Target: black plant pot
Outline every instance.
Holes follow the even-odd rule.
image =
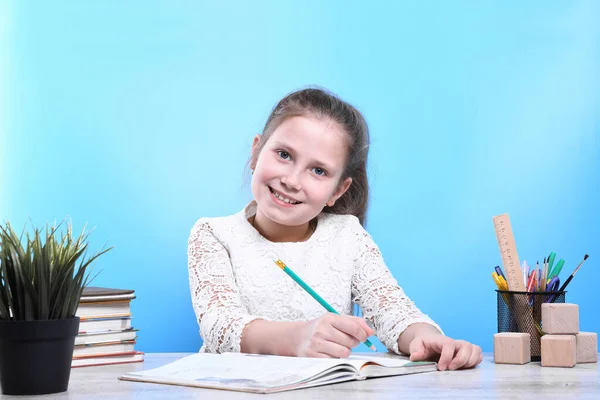
[[[79,324],[79,317],[58,320],[22,321],[0,321],[0,383],[3,395],[33,395],[63,392],[68,389],[75,338],[78,332]]]

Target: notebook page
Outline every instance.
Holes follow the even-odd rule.
[[[213,382],[217,384],[224,384],[255,387],[272,387],[295,384],[310,379],[310,378],[338,365],[345,360],[271,356],[234,353],[217,354],[207,353],[197,353],[183,358],[161,367],[144,371],[132,372],[126,375],[142,377],[146,376],[180,382]]]
[[[411,362],[408,357],[398,356],[391,356],[386,354],[382,356],[355,355],[351,355],[348,361],[354,365],[360,372],[362,376],[376,377],[411,374],[430,371],[432,372],[437,370],[437,365],[435,362],[423,361]]]
[[[407,357],[400,357],[402,356],[395,357],[385,356],[387,357],[377,356],[360,355],[353,354],[346,360],[353,365],[358,369],[363,365],[369,362],[376,363],[386,367],[402,367],[411,362]]]

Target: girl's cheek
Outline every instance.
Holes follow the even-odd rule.
[[[269,160],[263,164],[261,170],[261,175],[266,178],[273,178],[278,176],[285,172],[285,167],[275,161]]]

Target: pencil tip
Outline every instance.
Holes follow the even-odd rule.
[[[377,351],[374,345],[373,344],[370,348],[371,350],[376,351]]]
[[[585,254],[584,259],[585,260],[587,260],[588,256],[588,254]]]

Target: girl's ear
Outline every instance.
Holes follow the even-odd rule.
[[[327,206],[332,207],[339,198],[348,190],[352,183],[352,179],[353,178],[349,177],[342,182],[338,185],[338,188],[326,204]]]
[[[252,143],[251,154],[251,160],[252,158],[253,162],[251,166],[252,171],[255,167],[255,163],[256,161],[254,156],[257,154],[262,136],[261,134],[257,134],[254,138]]]

